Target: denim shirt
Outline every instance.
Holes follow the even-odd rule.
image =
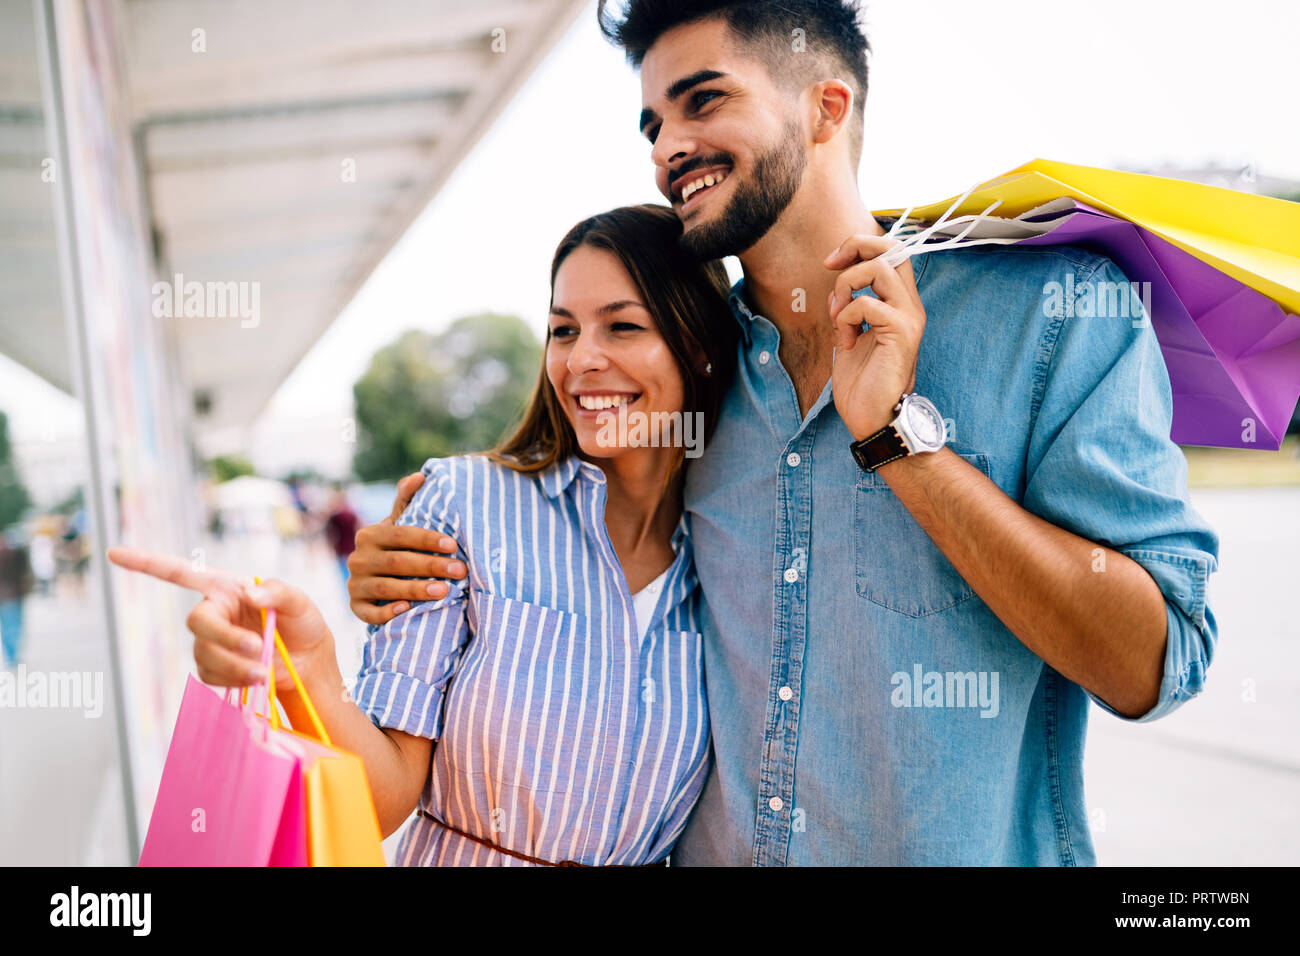
[[[1096,862],[1088,823],[1082,773],[1089,698],[1112,715],[1119,714],[1047,665],[1012,634],[960,576],[879,475],[861,471],[848,450],[852,439],[834,407],[830,382],[803,418],[793,384],[778,357],[779,335],[773,323],[746,308],[743,280],[732,289],[731,305],[742,330],[736,376],[710,444],[687,471],[686,498],[704,604],[705,659],[715,764],[696,809],[673,854],[673,865],[1090,865]],[[979,247],[930,254],[911,260],[928,320],[918,359],[916,392],[933,400],[948,421],[950,448],[1028,511],[1083,538],[1122,552],[1148,570],[1166,600],[1167,649],[1158,703],[1139,722],[1164,716],[1201,690],[1216,641],[1216,622],[1206,602],[1207,577],[1217,568],[1218,537],[1188,503],[1185,458],[1170,438],[1172,395],[1166,367],[1145,312],[1098,316],[1090,287],[1128,281],[1112,261],[1075,247]],[[1104,551],[1079,573],[1104,573]]]

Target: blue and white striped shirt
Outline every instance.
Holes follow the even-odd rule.
[[[710,749],[696,578],[685,515],[672,536],[673,560],[645,639],[638,635],[629,588],[605,527],[606,477],[598,467],[574,456],[534,476],[523,475],[478,455],[426,461],[424,484],[397,523],[437,529],[456,539],[469,573],[441,600],[419,603],[383,626],[371,626],[354,697],[376,725],[437,740],[420,808],[460,830],[529,856],[594,864],[642,864],[664,860],[682,830],[708,773]],[[522,861],[457,836],[421,814],[410,823],[397,852],[400,865],[517,865]]]

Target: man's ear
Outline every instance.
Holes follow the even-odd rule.
[[[854,98],[852,88],[840,80],[828,79],[819,82],[812,87],[813,101],[816,111],[812,132],[814,143],[822,144],[828,143],[849,125],[854,109]]]

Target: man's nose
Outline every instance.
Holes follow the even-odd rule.
[[[652,148],[651,157],[656,166],[669,169],[692,154],[695,148],[694,142],[684,134],[679,125],[664,120],[661,125]]]

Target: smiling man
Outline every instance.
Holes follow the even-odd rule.
[[[738,255],[745,274],[730,296],[740,335],[737,375],[706,453],[688,469],[685,493],[703,596],[706,669],[715,765],[672,863],[715,865],[858,864],[1070,865],[1095,863],[1081,777],[1089,698],[1117,718],[1145,722],[1165,715],[1200,691],[1217,637],[1205,585],[1217,562],[1217,537],[1187,502],[1185,460],[1169,438],[1172,406],[1168,375],[1149,323],[1044,310],[1044,288],[1069,274],[1079,295],[1090,283],[1126,281],[1112,262],[1078,248],[987,248],[931,253],[895,269],[877,259],[891,245],[861,199],[856,173],[865,143],[866,43],[853,2],[633,2],[600,8],[601,27],[641,72],[640,128],[650,142],[658,186],[683,222],[682,244],[700,258]],[[397,613],[375,600],[423,600],[425,583],[393,579],[445,574],[445,562],[402,549],[439,550],[381,527],[365,531],[353,563],[353,608],[372,623]]]

